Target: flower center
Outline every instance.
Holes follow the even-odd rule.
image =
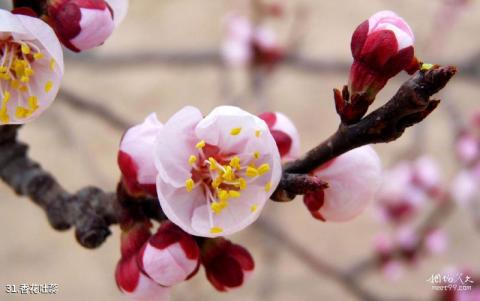
[[[39,103],[38,96],[34,94],[34,90],[32,87],[32,81],[38,68],[34,62],[44,59],[45,55],[35,44],[29,41],[17,41],[11,37],[0,42],[0,90],[1,94],[0,117],[0,122],[4,123],[8,123],[10,119],[7,105],[13,94],[18,96],[18,104],[15,109],[15,117],[18,119],[26,118],[33,114],[39,107]],[[53,87],[53,82],[49,80],[44,83],[43,88],[47,94]],[[53,71],[55,67],[55,60],[52,58],[49,63],[49,68]]]
[[[207,144],[202,140],[195,145],[199,151],[197,155],[193,154],[189,157],[188,162],[192,168],[191,172],[192,176],[185,181],[187,191],[190,192],[197,186],[201,186],[203,190],[210,209],[210,221],[213,226],[212,214],[220,214],[223,210],[229,206],[229,201],[233,201],[241,196],[242,192],[256,179],[270,171],[270,165],[267,163],[257,165],[261,154],[257,151],[250,154],[249,158],[243,160],[243,162],[237,154],[223,154],[217,146]],[[233,128],[230,133],[233,136],[240,134],[241,128]],[[216,227],[211,227],[211,233],[222,233],[223,229]],[[271,181],[262,187],[267,193],[271,188]],[[258,206],[254,204],[250,206],[251,212],[255,212]],[[255,134],[258,138],[260,133]]]

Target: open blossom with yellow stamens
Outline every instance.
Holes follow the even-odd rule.
[[[0,10],[0,124],[22,124],[39,116],[54,100],[59,88],[60,81],[63,75],[63,56],[60,44],[53,31],[46,23],[39,19],[22,15],[16,15],[4,10]]]
[[[281,163],[277,146],[264,121],[257,117],[236,107],[228,106],[219,106],[204,118],[199,110],[193,107],[185,107],[173,116],[158,134],[155,154],[156,166],[158,170],[157,185],[157,192],[162,209],[169,219],[191,235],[212,237],[229,235],[245,228],[257,219],[263,207],[278,184],[281,176]]]

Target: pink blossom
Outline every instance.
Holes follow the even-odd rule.
[[[313,175],[328,183],[328,187],[321,193],[324,194],[323,200],[320,192],[305,194],[304,201],[314,217],[321,220],[339,222],[348,221],[361,214],[368,204],[373,198],[379,186],[381,178],[381,168],[380,159],[372,147],[368,146],[364,146],[345,153],[313,171]]]
[[[0,34],[2,57],[0,62],[0,86],[1,97],[0,112],[0,124],[22,124],[34,119],[44,112],[54,100],[58,91],[63,73],[63,55],[60,43],[52,30],[46,23],[39,19],[23,15],[16,15],[4,10],[0,10]]]
[[[369,94],[374,98],[377,92],[384,87],[388,79],[396,75],[401,71],[409,68],[414,60],[414,35],[409,25],[400,17],[392,11],[380,11],[372,16],[357,27],[352,37],[351,44],[351,48],[354,59],[350,74],[350,91],[351,95],[358,93],[365,92]]]
[[[413,179],[418,187],[425,190],[428,193],[432,193],[441,189],[440,188],[442,183],[441,178],[441,174],[440,169],[436,161],[430,156],[424,155],[416,160],[413,164]]]
[[[219,291],[227,291],[242,286],[253,271],[255,266],[254,261],[248,250],[239,245],[231,243],[230,241],[223,238],[216,238],[207,242],[202,253],[202,262],[205,268],[207,278],[214,287]]]
[[[59,0],[50,3],[48,7],[48,13],[51,23],[54,28],[57,35],[64,45],[71,50],[76,52],[90,49],[101,45],[110,36],[114,29],[115,25],[112,13],[110,8],[104,0],[93,1],[87,0]]]
[[[252,30],[253,32],[252,25],[249,19],[244,16],[236,14],[231,14],[226,19],[225,24],[226,22],[227,31],[221,52],[226,63],[235,67],[244,65],[248,63],[252,56],[251,44]]]
[[[157,283],[166,286],[172,286],[185,280],[195,273],[199,266],[199,250],[197,244],[193,238],[171,222],[166,222],[161,225],[156,234],[154,234],[144,246],[140,252],[138,261],[139,260],[142,271]]]
[[[255,27],[247,17],[237,14],[230,14],[226,20],[226,35],[222,45],[221,53],[224,60],[228,65],[235,67],[243,66],[249,64],[266,66],[270,68],[282,58],[283,54],[282,50],[277,40],[275,32],[270,28],[263,25]]]
[[[219,106],[204,118],[198,109],[191,107],[185,107],[174,115],[165,125],[158,135],[155,156],[158,173],[157,182],[157,191],[161,207],[168,218],[188,233],[198,236],[212,237],[228,235],[240,231],[255,221],[279,182],[282,170],[279,153],[275,141],[263,120],[236,107],[228,106]]]
[[[382,255],[388,255],[388,256],[392,253],[394,246],[393,242],[389,235],[386,233],[378,233],[374,238],[373,245],[374,243],[374,248],[376,252]]]
[[[156,182],[157,172],[154,161],[154,149],[156,137],[163,126],[158,120],[155,113],[151,113],[142,123],[127,130],[122,139],[120,145],[120,149],[118,155],[118,162],[122,175],[122,182],[129,193],[133,195],[139,195],[147,193],[156,197]]]
[[[471,162],[480,155],[480,141],[471,134],[467,133],[460,136],[460,137],[456,142],[456,150],[458,155],[461,160],[467,164]]]
[[[118,262],[115,273],[115,277],[117,285],[122,292],[132,300],[145,301],[169,301],[170,289],[159,285],[142,273],[137,264],[136,256],[124,257]]]
[[[402,263],[396,260],[392,260],[382,265],[382,269],[381,269],[384,276],[384,277],[390,281],[398,281],[403,275],[405,271],[403,266]]]
[[[475,197],[478,193],[478,189],[480,181],[468,170],[463,170],[458,173],[454,179],[450,188],[450,192],[454,200],[459,203],[460,206],[466,207]]]
[[[279,150],[282,159],[287,160],[292,160],[297,159],[300,155],[300,139],[299,134],[294,124],[288,117],[283,114],[279,112],[266,112],[259,115],[259,117],[265,121],[269,127],[270,131],[274,138]]]
[[[399,163],[391,169],[384,172],[383,179],[380,189],[377,194],[378,208],[381,219],[385,222],[403,223],[415,215],[424,205],[428,196],[436,198],[439,194],[442,186],[441,175],[438,165],[431,157],[423,156],[414,161],[404,161]]]
[[[439,229],[434,229],[430,231],[426,234],[425,241],[425,248],[426,248],[428,252],[435,255],[443,253],[447,248],[448,244],[447,237],[446,233],[443,230]]]

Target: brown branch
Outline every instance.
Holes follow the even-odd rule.
[[[284,167],[284,178],[287,173],[307,174],[317,167],[342,154],[360,146],[375,143],[387,143],[395,140],[403,134],[406,128],[420,122],[437,107],[440,101],[429,98],[443,88],[456,72],[456,67],[438,67],[425,71],[421,71],[404,83],[391,100],[356,123],[351,125],[341,124],[338,129],[331,137],[308,152],[299,159],[288,163]],[[279,185],[273,199],[279,201],[289,201],[282,197],[289,194],[281,191],[289,188]]]
[[[28,146],[16,140],[17,132],[20,127],[13,125],[0,126],[0,178],[19,195],[28,197],[44,210],[51,225],[55,230],[63,231],[75,226],[75,235],[79,243],[86,248],[95,248],[101,245],[111,232],[109,226],[118,222],[124,208],[117,199],[117,193],[107,193],[96,187],[86,187],[73,194],[66,191],[51,174],[46,171],[37,163],[29,158],[27,154]],[[157,201],[147,200],[136,200],[134,208],[124,209],[130,211],[139,211],[152,218],[159,219],[163,218]]]

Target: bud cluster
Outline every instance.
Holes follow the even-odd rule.
[[[253,258],[246,249],[223,238],[199,240],[183,231],[170,221],[163,222],[153,236],[150,231],[151,226],[150,222],[136,222],[130,221],[122,225],[121,248],[121,258],[117,265],[115,276],[118,287],[125,295],[134,300],[150,300],[155,297],[158,301],[168,300],[171,287],[191,278],[197,273],[201,262],[204,266],[207,278],[217,290],[224,291],[241,286],[245,281],[254,268]],[[197,241],[201,244],[201,250]]]

